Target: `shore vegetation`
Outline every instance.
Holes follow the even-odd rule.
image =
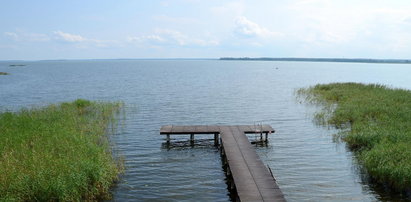
[[[349,130],[342,130],[341,135],[342,139],[348,143],[349,147],[356,152],[360,162],[373,180],[396,191],[407,192],[411,191],[411,91],[402,89],[395,89],[380,85],[374,84],[344,83],[334,83],[330,84],[321,84],[311,87],[298,90],[298,94],[307,100],[314,103],[320,103],[325,109],[319,112],[315,116],[319,123],[329,124],[338,128],[344,128]]]
[[[95,102],[79,99],[75,101],[51,105],[44,107],[25,109],[16,112],[0,112],[0,201],[64,201],[97,200],[110,198],[109,189],[117,179],[122,170],[121,163],[113,157],[107,133],[110,125],[115,123],[115,115],[121,107],[121,103]]]

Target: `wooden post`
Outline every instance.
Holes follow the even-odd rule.
[[[190,137],[190,141],[193,142],[194,142],[194,134],[191,134]]]
[[[219,145],[219,142],[218,133],[215,133],[214,136],[214,142],[215,146]]]
[[[169,144],[170,140],[170,134],[165,135],[167,136],[166,139]]]
[[[265,133],[265,142],[268,142],[268,133],[269,132]]]

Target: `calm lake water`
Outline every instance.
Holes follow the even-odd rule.
[[[0,71],[11,73],[6,76],[0,76],[0,110],[16,110],[23,107],[38,106],[81,98],[96,100],[123,101],[125,105],[124,124],[112,138],[116,151],[125,158],[126,171],[121,180],[113,190],[114,201],[230,201],[218,149],[206,140],[196,142],[194,148],[188,145],[185,138],[176,139],[169,149],[165,144],[165,138],[159,135],[160,125],[175,124],[252,124],[259,122],[272,125],[277,131],[270,137],[268,146],[256,146],[257,151],[264,163],[271,167],[281,189],[289,201],[362,201],[393,200],[398,198],[377,191],[365,182],[364,177],[352,153],[346,149],[346,144],[333,141],[333,134],[338,131],[314,125],[312,115],[318,108],[298,102],[294,93],[296,89],[320,83],[339,82],[354,82],[386,84],[392,87],[411,89],[411,65],[338,63],[240,61],[198,60],[100,60],[96,61],[55,61],[17,62],[26,66],[20,67],[10,67],[11,62],[0,62]]]

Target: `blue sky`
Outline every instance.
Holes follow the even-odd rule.
[[[199,58],[238,57],[333,57],[356,58],[411,58],[411,1],[407,0],[285,0],[235,1],[213,0],[161,0],[157,1],[119,0],[114,1],[102,0],[90,0],[50,1],[44,0],[28,1],[2,0],[0,8],[0,60],[80,59],[133,58]]]

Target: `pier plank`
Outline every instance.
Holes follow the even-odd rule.
[[[192,134],[196,133],[196,126],[183,126],[183,129],[185,133],[189,133]]]
[[[171,133],[172,125],[164,125],[166,126],[162,126],[160,130],[160,134],[166,134]]]
[[[200,126],[195,126],[195,129],[196,133],[201,134],[205,132],[210,132],[207,127],[208,126],[202,125]]]

